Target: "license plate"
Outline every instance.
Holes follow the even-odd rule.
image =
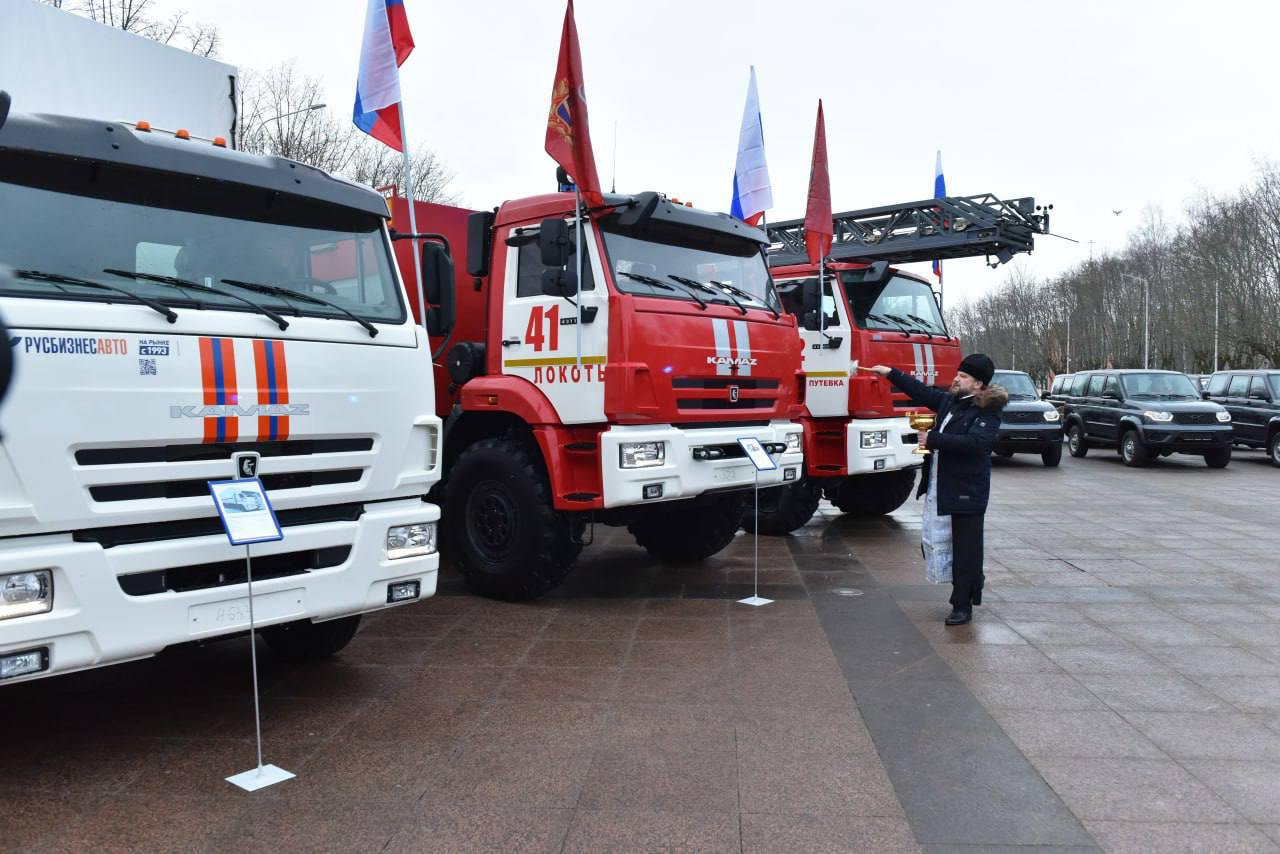
[[[189,633],[194,636],[249,626],[249,600],[247,596],[223,601],[192,606],[189,610]],[[305,592],[303,588],[255,595],[253,602],[253,614],[256,622],[261,623],[302,615],[305,611]]]
[[[716,469],[713,475],[713,480],[718,483],[722,483],[733,482],[749,478],[753,469],[749,464],[748,466],[734,466]]]

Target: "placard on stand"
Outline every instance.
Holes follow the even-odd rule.
[[[759,570],[759,472],[778,469],[776,464],[757,438],[738,438],[738,443],[754,466],[754,522],[754,591],[752,596],[737,601],[742,604],[758,607],[772,603],[774,600],[759,596],[758,582]]]

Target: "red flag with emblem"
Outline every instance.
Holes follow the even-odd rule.
[[[573,12],[573,1],[569,0],[564,21],[559,57],[554,83],[544,149],[571,177],[587,202],[588,206],[595,207],[604,204],[590,139],[580,52]]]
[[[806,249],[810,263],[816,264],[830,252],[833,235],[833,221],[822,103],[820,99],[818,108],[806,212],[804,223]]]

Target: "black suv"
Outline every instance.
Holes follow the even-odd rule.
[[[1223,468],[1230,462],[1233,438],[1231,415],[1222,406],[1202,399],[1196,384],[1184,374],[1168,371],[1130,369],[1076,372],[1066,403],[1065,427],[1072,456],[1085,457],[1090,447],[1117,447],[1126,466],[1143,466],[1157,456],[1167,456],[1175,452],[1202,456],[1210,467]]]
[[[996,371],[991,382],[1004,387],[1009,395],[1009,400],[1002,412],[998,436],[993,448],[994,454],[1008,458],[1015,453],[1039,453],[1045,466],[1057,466],[1061,460],[1063,435],[1060,414],[1053,405],[1040,399],[1033,382],[1027,374],[1014,371]]]
[[[1211,376],[1205,398],[1223,406],[1232,416],[1235,443],[1253,448],[1265,448],[1273,464],[1280,466],[1280,370],[1233,370],[1217,372]]]
[[[1044,399],[1050,402],[1065,420],[1065,404],[1073,383],[1074,373],[1056,375],[1048,392],[1044,395]]]

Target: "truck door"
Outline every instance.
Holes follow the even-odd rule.
[[[843,417],[849,414],[849,388],[851,364],[852,339],[847,300],[839,283],[833,274],[825,278],[820,310],[823,314],[821,331],[806,329],[801,316],[800,334],[804,343],[803,368],[807,378],[806,403],[812,417]],[[786,282],[788,294],[797,294],[811,281],[816,288],[817,277]],[[800,317],[798,307],[792,310]]]
[[[1099,439],[1103,437],[1102,412],[1104,401],[1101,396],[1106,375],[1096,374],[1088,376],[1088,383],[1081,406],[1086,435],[1089,438]]]
[[[1107,375],[1103,387],[1103,397],[1098,412],[1099,436],[1107,441],[1118,442],[1120,435],[1120,418],[1124,412],[1121,401],[1122,395],[1119,382],[1115,375]]]
[[[1256,375],[1252,377],[1248,395],[1248,405],[1242,409],[1242,418],[1246,426],[1244,436],[1248,441],[1260,444],[1264,443],[1266,438],[1266,427],[1269,419],[1270,401],[1270,395],[1265,376]]]
[[[1250,376],[1242,374],[1236,374],[1231,377],[1230,384],[1226,393],[1226,400],[1221,402],[1232,416],[1234,424],[1233,428],[1242,439],[1252,439],[1252,432],[1248,422],[1250,417],[1249,394],[1249,388]]]
[[[497,237],[505,242],[505,268],[503,272],[502,373],[523,378],[538,387],[549,399],[563,424],[604,422],[604,376],[607,357],[608,297],[591,227],[583,223],[587,246],[592,248],[583,262],[581,364],[578,359],[578,310],[568,298],[543,294],[542,275],[548,268],[542,264],[537,227],[506,231]],[[576,254],[570,258],[568,269],[576,269]],[[575,229],[570,229],[571,238],[576,242]]]

